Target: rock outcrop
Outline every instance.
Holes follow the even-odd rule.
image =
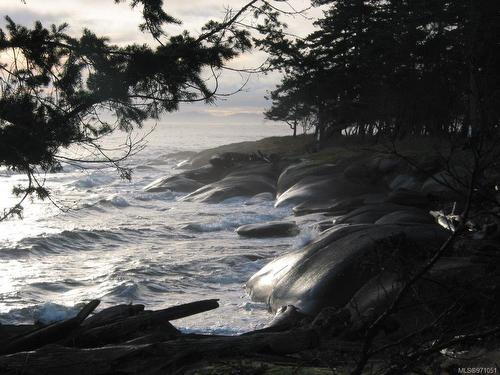
[[[249,224],[238,227],[236,231],[240,236],[255,237],[272,237],[289,236],[293,236],[299,233],[299,228],[295,222],[285,221],[271,221],[273,222],[268,222],[253,224]]]
[[[436,225],[397,225],[359,224],[357,225],[340,225],[333,227],[304,248],[292,251],[277,258],[265,266],[248,281],[246,286],[249,293],[255,300],[267,302],[273,311],[280,307],[291,304],[308,314],[314,314],[326,306],[343,307],[368,280],[380,272],[379,266],[369,265],[377,259],[384,259],[390,249],[390,243],[393,238],[403,238],[408,247],[404,249],[399,249],[397,254],[392,254],[391,258],[395,256],[418,258],[426,254],[431,246],[439,246],[448,235]]]

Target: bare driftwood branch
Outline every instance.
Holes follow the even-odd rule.
[[[67,348],[59,346],[50,346],[33,352],[16,354],[0,357],[0,368],[3,374],[15,374],[22,373],[26,375],[37,374],[42,375],[91,374],[95,375],[116,373],[125,374],[145,373],[150,374],[167,374],[183,373],[186,368],[200,361],[260,353],[281,355],[294,353],[316,347],[319,343],[317,333],[310,329],[301,329],[291,331],[276,333],[257,334],[249,336],[231,336],[193,337],[189,335],[170,341],[144,345],[130,345],[110,346],[94,349]]]
[[[0,354],[8,354],[23,351],[35,349],[40,347],[57,341],[63,338],[79,327],[86,317],[99,305],[100,301],[98,300],[93,300],[83,307],[76,317],[60,322],[55,323],[26,334],[15,339],[6,344],[3,348],[0,348]]]

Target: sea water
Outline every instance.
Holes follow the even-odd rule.
[[[220,145],[288,134],[289,128],[272,124],[250,125],[191,125],[159,124],[148,137],[145,149],[127,160],[125,164],[133,170],[132,181],[121,179],[113,167],[95,163],[84,169],[66,163],[62,171],[38,176],[39,180],[50,188],[54,202],[34,200],[25,202],[23,219],[14,218],[0,223],[0,324],[27,323],[37,320],[49,322],[75,315],[81,303],[96,298],[102,301],[100,308],[121,303],[142,303],[149,309],[157,309],[201,299],[218,298],[222,306],[218,309],[173,323],[185,331],[234,334],[261,327],[271,319],[265,304],[252,302],[245,292],[244,284],[250,276],[275,256],[284,252],[300,240],[291,238],[253,239],[239,237],[234,231],[239,225],[285,218],[291,214],[289,208],[275,209],[272,201],[245,206],[246,197],[236,198],[217,204],[196,203],[179,201],[183,194],[168,192],[151,193],[142,189],[157,178],[182,172],[176,167],[188,157],[184,151],[198,151]],[[2,170],[0,174],[0,209],[8,207],[17,201],[11,192],[13,186],[27,184],[26,176]],[[110,144],[116,145],[124,141],[125,134],[117,133],[111,137]]]

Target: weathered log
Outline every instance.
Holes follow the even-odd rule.
[[[81,327],[93,328],[107,324],[112,323],[118,320],[137,315],[144,310],[145,306],[141,304],[131,305],[127,305],[123,304],[121,305],[111,306],[111,307],[104,309],[93,315],[84,320]]]
[[[152,311],[155,317],[159,319],[168,321],[175,320],[183,318],[201,313],[215,309],[219,307],[218,299],[207,299],[179,305],[167,308],[162,310]]]
[[[98,327],[92,328],[83,327],[66,340],[60,342],[62,345],[86,348],[110,344],[115,344],[137,338],[152,333],[157,330],[171,338],[178,336],[180,332],[168,322],[174,320],[211,310],[217,308],[219,305],[216,299],[210,299],[180,305],[156,311],[145,311],[139,314]]]
[[[18,353],[0,357],[0,367],[6,375],[17,374],[21,371],[25,375],[65,375],[69,373],[73,375],[91,374],[95,375],[114,374],[119,373],[124,375],[129,374],[146,373],[150,375],[163,374],[183,373],[185,368],[191,366],[199,361],[233,357],[258,353],[282,355],[295,353],[316,347],[319,343],[318,334],[312,329],[298,329],[289,331],[276,333],[265,333],[246,336],[221,336],[191,337],[187,335],[176,340],[145,345],[132,345],[110,346],[94,349],[65,348],[57,346],[46,347],[31,353]]]
[[[11,339],[17,337],[21,336],[38,329],[42,327],[35,325],[31,324],[19,325],[4,325],[0,324],[0,343]]]
[[[250,335],[258,333],[271,332],[280,332],[288,330],[303,325],[303,321],[311,317],[301,313],[295,306],[291,305],[287,305],[280,308],[271,322],[268,326],[262,329],[256,330],[248,332],[243,335]]]
[[[83,307],[76,317],[52,324],[48,326],[41,328],[18,337],[8,342],[4,345],[0,346],[0,354],[6,354],[35,349],[40,347],[57,341],[66,336],[78,327],[91,312],[99,305],[100,301],[98,300],[93,300]]]
[[[160,331],[169,338],[173,338],[179,336],[180,332],[166,320],[160,320],[152,312],[145,312],[135,316],[131,317],[106,325],[90,329],[82,328],[69,337],[59,342],[60,345],[71,347],[89,348],[112,344],[117,344],[143,336],[155,332]]]

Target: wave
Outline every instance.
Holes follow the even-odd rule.
[[[293,249],[298,249],[303,247],[307,245],[313,241],[314,239],[318,237],[320,233],[320,229],[316,226],[308,226],[306,227],[301,229],[300,233],[295,237],[292,246]]]
[[[117,194],[115,194],[99,201],[99,204],[104,205],[110,205],[118,208],[122,208],[130,206],[130,203],[123,197]]]
[[[83,177],[68,183],[68,186],[74,187],[78,189],[87,189],[100,186],[106,185],[116,180],[116,177],[110,174],[105,174],[101,172],[93,172],[88,174]]]
[[[81,229],[67,230],[57,233],[48,234],[35,237],[28,237],[23,239],[10,247],[3,247],[0,251],[0,257],[17,258],[28,255],[45,255],[61,253],[71,250],[103,250],[103,242],[108,247],[112,247],[117,243],[132,242],[132,243],[145,236],[151,236],[152,229],[146,228],[118,228],[111,230],[96,229],[94,230]]]
[[[0,318],[4,324],[16,324],[21,321],[26,322],[39,323],[45,325],[71,318],[76,316],[81,308],[83,307],[83,304],[79,304],[72,306],[61,305],[56,303],[47,302],[40,304],[35,304],[27,307],[11,309],[10,311],[0,314]]]

